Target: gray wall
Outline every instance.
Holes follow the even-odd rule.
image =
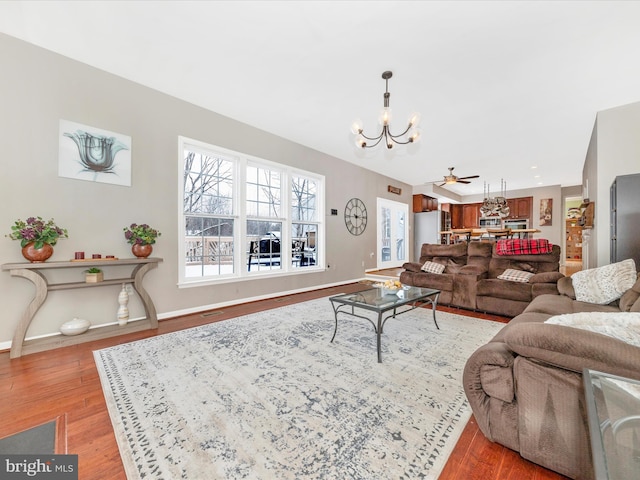
[[[586,159],[583,174],[585,185],[588,181],[588,195],[590,200],[595,202],[595,211],[594,228],[590,239],[589,254],[590,267],[605,265],[610,263],[610,232],[609,228],[610,218],[610,188],[616,176],[629,174],[640,173],[640,102],[638,102],[599,112]]]
[[[589,201],[594,202],[596,206],[600,204],[598,199],[599,193],[597,188],[598,166],[598,157],[597,153],[598,137],[598,123],[596,116],[596,121],[592,133],[588,147],[583,170],[583,175],[582,194],[583,200],[589,199]],[[590,229],[583,229],[583,269],[596,268],[598,261],[597,257],[598,239],[594,233],[598,226],[597,218],[594,218],[594,228]]]
[[[371,218],[365,233],[357,238],[349,234],[344,226],[343,211],[347,200],[352,197],[362,198],[373,216],[378,196],[411,204],[411,188],[407,185],[270,134],[5,35],[0,34],[0,63],[3,72],[0,76],[0,143],[2,176],[0,224],[7,234],[16,219],[32,216],[53,217],[58,224],[68,229],[71,238],[60,240],[50,261],[71,260],[75,251],[109,254],[122,258],[131,257],[130,248],[123,238],[123,227],[133,222],[148,223],[162,232],[153,254],[164,259],[159,268],[148,274],[145,283],[161,318],[223,304],[345,282],[363,277],[365,269],[375,268],[377,260],[368,254],[376,251],[375,217]],[[326,211],[336,208],[340,215],[326,217],[326,257],[329,268],[322,272],[188,288],[177,288],[178,216],[179,135],[326,175]],[[58,132],[60,119],[132,136],[132,187],[125,187],[58,177]],[[118,286],[52,292],[32,324],[27,337],[57,332],[62,323],[76,316],[89,319],[94,324],[110,323],[116,320]],[[0,334],[0,348],[6,348],[22,312],[32,297],[34,289],[29,281],[0,272],[3,312]],[[0,263],[23,262],[19,242],[2,236],[0,240]],[[133,296],[130,306],[132,319],[144,315],[139,301]],[[401,197],[387,193],[388,183],[403,188]],[[81,281],[81,270],[73,269],[74,281]],[[62,273],[51,272],[52,279],[61,279]]]

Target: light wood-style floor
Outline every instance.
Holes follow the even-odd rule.
[[[8,352],[0,353],[0,438],[41,424],[57,418],[66,434],[62,434],[59,442],[67,446],[58,450],[79,455],[79,478],[83,480],[125,480],[125,475],[92,354],[93,350],[226,319],[338,293],[362,290],[362,283],[342,286],[223,308],[206,317],[197,314],[161,321],[157,332],[140,332],[25,356],[11,361]],[[522,459],[518,454],[499,445],[489,442],[478,429],[473,417],[465,429],[439,480],[557,480],[566,478]],[[459,312],[479,318],[507,322],[506,318],[440,307],[444,311]]]
[[[582,270],[582,265],[583,265],[581,260],[566,260],[564,265],[560,266],[560,272],[567,276],[571,276],[574,273]]]

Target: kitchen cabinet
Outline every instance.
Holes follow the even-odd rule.
[[[508,218],[513,219],[527,219],[531,220],[533,216],[532,213],[533,197],[522,197],[518,198],[507,199],[507,203],[510,209],[510,213]]]
[[[413,211],[414,213],[434,211],[438,209],[438,199],[422,194],[418,194],[413,196]]]
[[[473,204],[463,204],[463,224],[462,228],[479,228],[480,209],[481,203],[475,203]]]
[[[566,239],[565,258],[568,259],[577,260],[582,259],[582,228],[576,219],[568,219],[566,222]]]
[[[463,213],[461,204],[451,204],[450,208],[451,222],[451,229],[458,229],[463,228]]]
[[[451,214],[451,228],[455,229],[468,228],[480,228],[479,224],[479,220],[482,216],[480,209],[483,203],[468,203],[466,204],[451,204],[449,207]],[[533,197],[521,197],[517,198],[507,199],[507,203],[510,209],[510,215],[506,218],[513,219],[528,219],[531,225],[532,213]]]
[[[450,204],[451,220],[451,229],[474,228],[479,228],[479,219],[481,216],[480,209],[481,203],[473,203],[469,204]]]

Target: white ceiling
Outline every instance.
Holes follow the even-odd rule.
[[[485,180],[497,192],[502,177],[510,190],[558,184],[565,186],[582,184],[582,167],[597,112],[640,100],[640,2],[592,1],[451,1],[105,1],[0,1],[0,31],[150,87],[412,185],[440,179],[451,165],[459,176],[480,175],[471,185],[450,187],[460,195],[482,193]],[[411,112],[421,112],[422,141],[415,145],[358,151],[349,130],[352,119],[362,118],[367,135],[377,134],[377,117],[383,101],[385,69],[394,71],[389,86],[393,113],[392,132],[402,131]]]

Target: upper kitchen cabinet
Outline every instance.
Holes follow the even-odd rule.
[[[471,204],[452,204],[450,208],[451,210],[451,228],[455,229],[468,228],[478,228],[480,215],[480,203],[475,203]]]
[[[438,209],[438,199],[422,194],[413,195],[413,213],[423,212],[427,212],[434,211]]]
[[[522,197],[518,198],[507,199],[507,203],[510,209],[510,213],[508,218],[513,219],[532,219],[533,214],[532,210],[533,202],[533,197]]]
[[[479,219],[481,215],[480,210],[481,203],[475,203],[473,204],[464,204],[462,207],[463,212],[462,214],[463,220],[463,224],[462,228],[479,228]]]

